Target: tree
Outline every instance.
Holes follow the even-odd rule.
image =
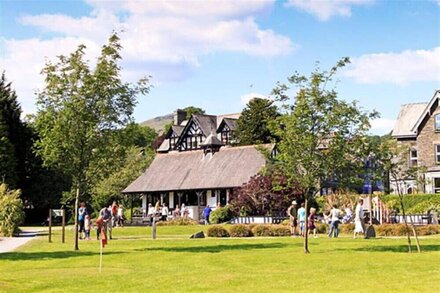
[[[207,113],[201,108],[193,106],[189,106],[182,109],[182,110],[186,112],[186,118],[187,120],[190,119],[193,114],[203,114]]]
[[[349,103],[338,99],[336,90],[326,88],[338,70],[349,63],[349,58],[343,58],[329,71],[322,71],[317,67],[309,77],[296,73],[288,79],[288,84],[278,83],[272,92],[276,99],[284,103],[283,107],[287,113],[278,119],[278,126],[273,129],[280,138],[278,160],[280,166],[288,177],[294,179],[304,191],[306,213],[308,213],[308,203],[319,190],[323,181],[330,179],[336,179],[341,188],[359,180],[358,172],[361,172],[364,159],[360,148],[365,142],[364,138],[370,126],[369,119],[377,116],[377,112],[365,112],[355,102]],[[289,99],[287,92],[292,86],[298,90],[292,105],[288,103]],[[308,227],[306,218],[306,237],[304,237],[304,252],[309,253],[307,231]]]
[[[408,252],[412,252],[411,233],[407,220],[405,204],[404,205],[405,194],[403,189],[405,185],[405,180],[411,180],[418,177],[418,168],[414,167],[408,168],[407,155],[409,153],[410,149],[406,147],[398,145],[396,141],[392,139],[385,141],[384,140],[380,146],[380,151],[378,154],[377,162],[379,163],[379,167],[384,170],[390,177],[390,179],[394,181],[396,188],[395,192],[397,193],[401,211],[405,225],[408,245]],[[411,229],[415,239],[418,252],[421,253],[420,245],[412,217],[410,215]]]
[[[275,120],[278,115],[277,107],[274,105],[274,101],[260,98],[252,98],[246,106],[237,122],[237,129],[235,135],[240,145],[246,145],[268,143],[275,138],[268,125],[271,121]]]
[[[37,153],[43,158],[45,165],[57,167],[72,178],[72,187],[75,191],[75,250],[78,250],[78,225],[77,216],[79,199],[88,193],[92,184],[108,174],[114,168],[107,168],[114,157],[120,157],[125,150],[120,145],[120,136],[116,130],[131,122],[137,95],[149,93],[148,79],[142,79],[136,84],[123,82],[120,77],[121,69],[117,62],[121,59],[120,52],[121,48],[118,35],[114,32],[110,37],[107,44],[103,46],[95,67],[91,69],[88,62],[84,60],[86,47],[81,45],[72,53],[68,56],[59,56],[56,63],[48,62],[42,72],[45,77],[45,87],[37,96],[37,112],[35,120],[35,126],[39,135],[39,139],[36,144]]]
[[[2,183],[0,186],[0,234],[1,234],[7,237],[12,237],[14,232],[16,231],[19,225],[23,222],[24,218],[23,206],[22,202],[20,198],[20,190],[9,190],[6,184]]]

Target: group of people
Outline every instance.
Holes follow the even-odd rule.
[[[168,216],[171,214],[167,205],[164,202],[161,206],[158,201],[158,203],[154,206],[150,203],[148,204],[148,208],[146,214],[147,217],[151,218],[156,217],[163,221],[167,221],[168,220]],[[187,218],[189,215],[189,210],[183,203],[179,209],[179,205],[176,205],[175,209],[173,210],[172,214],[174,218],[182,217]]]
[[[99,215],[96,221],[96,233],[98,241],[102,230],[104,231],[105,235],[112,239],[112,227],[123,227],[125,222],[124,211],[123,206],[113,202],[109,207],[105,207],[100,210]],[[79,235],[79,239],[90,240],[90,233],[94,226],[89,213],[87,209],[86,204],[82,201],[78,210]]]
[[[291,235],[295,237],[299,221],[299,235],[303,237],[305,236],[306,211],[303,203],[301,203],[300,208],[297,208],[297,202],[293,201],[287,211],[290,221]],[[334,204],[329,213],[324,215],[326,222],[330,223],[328,238],[332,237],[337,238],[339,234],[339,224],[343,218],[345,222],[350,222],[353,217],[352,213],[350,209],[346,209],[344,218],[343,216],[342,218],[343,212]],[[355,209],[354,220],[355,225],[353,238],[356,238],[360,235],[365,235],[366,230],[364,220],[363,199],[359,199]],[[307,223],[308,225],[309,234],[313,233],[314,237],[317,238],[317,233],[315,224],[316,214],[316,209],[311,207],[309,214]]]

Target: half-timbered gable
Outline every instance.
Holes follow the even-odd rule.
[[[223,144],[228,145],[232,144],[234,141],[234,133],[236,129],[237,125],[237,119],[227,118],[223,118],[216,132],[220,135],[220,139]]]

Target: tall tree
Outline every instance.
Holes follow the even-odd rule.
[[[142,79],[136,84],[123,82],[120,77],[121,69],[117,62],[121,59],[120,52],[121,48],[118,35],[114,32],[110,37],[107,44],[102,47],[96,66],[91,69],[85,58],[85,45],[80,45],[76,51],[67,56],[59,56],[56,63],[48,62],[42,72],[45,77],[45,86],[38,95],[37,102],[38,110],[35,121],[35,126],[39,134],[39,139],[36,143],[37,152],[43,159],[46,165],[55,166],[71,176],[73,188],[75,192],[75,250],[78,250],[78,204],[79,198],[88,192],[93,181],[106,175],[106,165],[116,156],[120,155],[121,148],[119,144],[117,129],[132,121],[132,116],[137,94],[145,94],[149,92],[148,79]]]
[[[336,178],[341,186],[349,184],[358,179],[358,173],[362,170],[364,155],[359,150],[365,141],[365,136],[370,126],[369,119],[377,116],[376,112],[365,112],[355,102],[349,103],[338,99],[337,91],[327,88],[338,69],[342,68],[349,62],[349,58],[343,58],[329,71],[322,71],[318,68],[313,71],[309,77],[296,73],[288,79],[289,84],[278,84],[273,91],[273,95],[279,100],[285,103],[286,114],[279,118],[279,126],[274,128],[280,139],[278,160],[285,173],[297,182],[304,191],[306,213],[308,213],[308,202],[318,192],[323,181],[332,178]],[[288,103],[289,99],[287,92],[292,86],[298,90],[292,105]],[[307,216],[306,219],[306,237],[304,237],[304,252],[309,254],[307,231]]]
[[[254,98],[248,102],[248,103],[242,112],[240,117],[237,122],[237,129],[235,135],[237,140],[240,145],[246,145],[268,143],[272,141],[274,137],[269,127],[269,123],[274,120],[275,120],[278,115],[277,108],[273,101],[266,99],[258,98]]]
[[[186,112],[186,119],[190,119],[193,114],[203,114],[207,113],[201,108],[193,106],[189,106],[182,109],[182,110]]]

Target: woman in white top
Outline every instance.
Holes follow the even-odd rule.
[[[358,203],[356,207],[355,214],[355,221],[354,238],[356,238],[358,234],[364,234],[365,232],[364,218],[363,203],[363,199],[359,199]]]
[[[337,238],[339,233],[339,227],[338,229],[339,221],[339,217],[341,212],[337,207],[336,205],[333,205],[333,207],[331,210],[329,215],[331,220],[330,229],[330,233],[329,231],[328,237],[332,237]]]
[[[169,213],[167,205],[164,203],[163,203],[161,211],[161,217],[162,215],[161,220],[163,221],[167,221],[168,215],[168,211]]]

